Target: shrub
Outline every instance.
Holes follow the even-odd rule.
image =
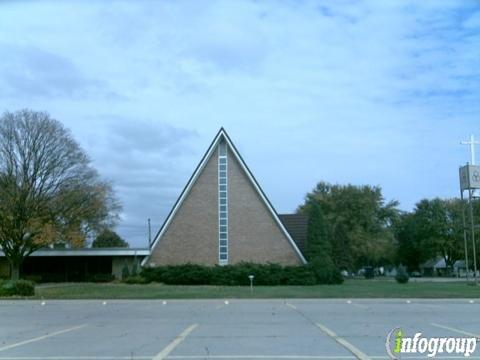
[[[165,284],[186,285],[207,285],[211,283],[212,274],[211,273],[211,268],[205,266],[189,264],[184,264],[186,265],[167,266],[165,270],[162,274],[163,279],[162,279]]]
[[[283,273],[282,284],[289,285],[313,285],[317,284],[317,280],[314,272],[312,268],[308,266],[301,266],[303,267],[295,266],[288,266],[283,269]]]
[[[41,276],[42,282],[63,282],[67,281],[65,274],[49,273],[42,273]]]
[[[397,269],[397,273],[395,277],[396,281],[401,284],[404,284],[408,282],[409,280],[409,276],[404,266],[399,266]]]
[[[115,280],[115,276],[111,274],[95,274],[90,276],[89,276],[88,280],[95,283],[106,283],[111,282]]]
[[[318,258],[307,265],[310,266],[315,275],[317,284],[339,284],[343,283],[344,279],[340,272],[329,258]]]
[[[12,280],[10,281],[5,281],[0,284],[0,296],[34,296],[34,285],[31,281],[23,280]]]
[[[24,280],[26,280],[30,281],[34,283],[38,283],[42,282],[42,275],[36,274],[34,275],[30,275],[24,276]]]
[[[146,284],[150,283],[150,281],[144,277],[138,275],[136,276],[131,276],[123,280],[124,283],[129,284]]]
[[[122,269],[122,280],[126,279],[126,278],[130,277],[130,272],[128,267],[128,263],[127,265],[126,261]]]
[[[137,276],[138,274],[138,262],[135,258],[133,265],[132,264],[131,276]]]
[[[189,264],[170,266],[163,266],[142,269],[140,276],[145,279],[145,282],[152,282],[152,281],[175,285],[212,285],[235,286],[247,286],[250,284],[249,275],[254,275],[254,285],[304,285],[327,284],[337,284],[342,282],[343,278],[335,267],[329,269],[325,269],[320,266],[315,267],[310,265],[304,266],[282,266],[275,264],[266,264],[240,263],[232,265],[210,267],[206,266]]]

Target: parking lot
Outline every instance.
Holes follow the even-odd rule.
[[[420,332],[427,337],[473,337],[480,333],[480,304],[467,300],[215,300],[123,300],[9,301],[0,301],[0,360],[67,359],[156,359],[388,359],[384,341],[389,331],[399,326],[410,335]],[[480,359],[480,350],[478,349],[470,358]],[[444,358],[465,358],[454,354]],[[428,358],[417,354],[415,358]]]

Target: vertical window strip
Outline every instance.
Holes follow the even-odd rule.
[[[227,176],[228,172],[227,153],[227,147],[225,141],[221,141],[219,145],[218,160],[218,204],[219,208],[218,214],[219,242],[219,264],[224,265],[228,264],[228,191]]]

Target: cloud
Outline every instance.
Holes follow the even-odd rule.
[[[124,220],[119,229],[131,242],[144,241],[147,216],[159,227],[220,125],[225,127],[274,205],[282,212],[294,210],[317,181],[382,184],[387,199],[397,198],[406,210],[422,197],[457,195],[457,166],[469,157],[458,142],[471,132],[477,132],[480,109],[480,7],[476,1],[409,1],[393,2],[345,0],[325,3],[314,1],[280,1],[256,1],[108,2],[12,2],[0,10],[0,108],[11,110],[25,107],[48,111],[68,126],[87,150],[102,175],[113,181],[124,206]]]
[[[128,152],[135,151],[142,152],[147,154],[152,151],[156,153],[160,152],[175,156],[181,155],[187,148],[179,146],[173,146],[184,143],[197,134],[193,131],[172,126],[167,124],[157,123],[151,123],[137,120],[133,121],[115,121],[110,125],[109,138],[109,142],[114,150],[122,150]]]
[[[59,97],[85,97],[97,95],[106,91],[106,85],[104,81],[85,76],[72,61],[65,57],[39,48],[35,46],[19,46],[6,43],[0,43],[0,52],[2,56],[0,67],[2,85],[0,89],[2,96],[11,97],[34,97],[48,98]],[[112,98],[115,94],[111,92],[106,94]]]

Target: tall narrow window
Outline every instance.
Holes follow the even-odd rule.
[[[218,214],[219,244],[219,264],[224,265],[228,264],[228,194],[227,171],[228,167],[227,154],[227,146],[225,140],[223,139],[219,142],[218,157],[218,202],[219,210]]]

